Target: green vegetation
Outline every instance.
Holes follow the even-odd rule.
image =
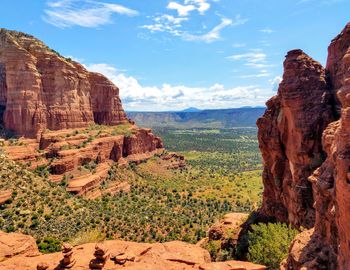
[[[61,249],[62,242],[57,239],[49,237],[45,237],[44,239],[36,241],[39,249],[42,253],[51,253],[60,251]]]
[[[0,229],[8,232],[17,231],[32,235],[36,238],[42,251],[49,252],[56,250],[61,242],[68,241],[75,244],[117,238],[130,241],[149,242],[161,242],[173,240],[181,240],[194,243],[205,237],[209,227],[226,213],[237,211],[249,212],[259,206],[262,189],[260,177],[261,167],[255,136],[256,129],[214,130],[199,130],[196,136],[196,131],[170,130],[162,132],[167,148],[173,139],[174,143],[170,150],[187,150],[183,148],[191,144],[190,151],[181,152],[186,156],[188,166],[184,169],[174,170],[166,169],[159,166],[160,159],[156,157],[139,165],[131,164],[126,169],[113,166],[109,173],[109,177],[102,184],[102,189],[107,186],[107,182],[117,179],[127,180],[131,186],[130,193],[120,192],[114,195],[107,195],[95,200],[89,200],[71,195],[64,189],[70,178],[69,174],[63,176],[60,183],[52,183],[48,181],[47,166],[39,166],[34,173],[27,171],[24,166],[18,165],[2,156],[0,158],[0,190],[13,190],[13,199],[0,206]],[[94,125],[82,130],[62,135],[68,137],[80,134],[88,134],[86,141],[90,141],[104,131],[116,134],[133,134],[128,125],[115,128]],[[93,161],[79,168],[93,172],[97,163]],[[176,144],[174,136],[178,136]]]
[[[33,235],[37,238],[41,249],[46,252],[52,250],[52,243],[44,239],[53,238],[62,241],[74,241],[79,232],[83,233],[98,230],[109,238],[117,237],[126,240],[148,242],[160,242],[178,239],[195,243],[205,236],[208,227],[224,213],[236,210],[229,202],[216,199],[201,200],[194,197],[191,193],[180,190],[170,190],[149,185],[143,178],[139,177],[132,181],[132,186],[130,194],[121,192],[113,196],[105,196],[96,200],[87,200],[78,197],[74,197],[65,191],[61,185],[49,183],[44,179],[1,157],[0,164],[1,168],[0,173],[1,182],[0,190],[14,190],[13,200],[1,206],[0,217],[0,229],[8,232],[17,231]],[[121,174],[131,173],[130,170]]]
[[[261,163],[261,156],[258,148],[257,133],[257,128],[244,128],[222,129],[183,129],[161,128],[157,128],[153,131],[164,140],[166,147],[169,151],[189,151],[208,152],[231,153],[250,153],[251,155],[249,161],[257,162],[257,164]]]
[[[260,223],[252,226],[252,231],[248,233],[248,240],[249,244],[248,253],[248,260],[257,263],[265,265],[269,267],[269,269],[279,269],[280,262],[287,257],[289,247],[291,242],[298,232],[297,230],[293,229],[285,224],[277,223],[276,224],[270,223],[266,224]]]

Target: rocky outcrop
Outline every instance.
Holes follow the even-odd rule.
[[[164,167],[167,169],[176,169],[183,168],[186,166],[185,157],[182,155],[177,153],[171,152],[163,156],[162,159],[166,161],[170,161],[170,164],[168,164]]]
[[[329,55],[327,65],[327,69],[330,75],[330,81],[339,101],[341,112],[340,122],[330,127],[334,136],[330,136],[324,139],[329,139],[327,151],[328,156],[327,163],[321,169],[323,172],[318,179],[320,183],[316,183],[316,188],[322,194],[326,193],[326,197],[331,192],[334,201],[327,204],[326,216],[331,218],[324,220],[323,212],[320,212],[319,221],[323,226],[317,226],[316,229],[320,233],[324,233],[329,244],[337,254],[338,269],[344,270],[350,268],[350,225],[349,221],[350,217],[350,151],[350,22],[342,32],[342,33],[333,40],[329,48]],[[325,233],[325,228],[332,228],[335,222],[336,230],[328,229]],[[318,206],[323,210],[325,209],[319,205]]]
[[[131,162],[138,164],[156,155],[160,155],[164,152],[162,140],[153,134],[150,129],[143,129],[127,124],[115,126],[104,126],[94,125],[84,129],[70,129],[55,131],[46,131],[41,134],[40,140],[22,138],[17,141],[5,141],[4,150],[10,159],[26,164],[34,170],[46,170],[50,173],[49,179],[54,182],[61,182],[66,185],[66,190],[77,195],[83,195],[90,198],[95,198],[100,196],[105,193],[113,194],[119,191],[126,191],[130,190],[130,186],[126,180],[110,176],[111,169],[115,165],[114,162],[120,166],[124,166]],[[175,164],[178,160],[171,156],[168,164]],[[104,181],[107,186],[104,190],[100,190],[100,186]],[[0,193],[0,203],[2,198]]]
[[[16,256],[7,257],[0,261],[0,269],[14,270],[19,269],[23,270],[42,269],[52,270],[55,269],[104,269],[115,270],[119,269],[132,270],[162,270],[166,269],[179,270],[256,270],[263,270],[267,267],[246,262],[234,261],[230,261],[223,263],[212,263],[208,251],[192,244],[176,241],[161,244],[157,243],[154,244],[127,242],[115,240],[110,240],[103,243],[95,244],[86,244],[72,248],[69,244],[65,244],[61,253],[55,253],[46,255],[35,253],[20,253]],[[3,242],[3,238],[7,235],[0,234],[0,242]],[[0,244],[0,254],[2,254],[2,247]]]
[[[249,215],[245,213],[230,213],[225,215],[223,219],[211,226],[208,232],[208,237],[209,241],[216,240],[230,240],[237,243],[238,237],[240,232],[242,228],[242,224],[246,221]]]
[[[257,124],[259,128],[258,139],[264,162],[263,180],[264,184],[263,205],[261,211],[264,215],[275,217],[278,221],[288,222],[296,226],[303,226],[309,228],[314,225],[315,213],[313,206],[313,197],[311,185],[308,178],[316,168],[320,166],[325,159],[325,154],[322,148],[321,140],[322,132],[333,119],[332,97],[326,80],[325,69],[299,49],[289,52],[284,63],[284,75],[278,90],[278,94],[267,102],[267,109],[263,117],[258,120]]]
[[[17,233],[5,233],[0,230],[0,262],[14,257],[23,256],[32,256],[39,255],[39,252],[36,243],[35,239],[33,237]],[[0,269],[5,269],[3,268],[0,267]]]
[[[228,213],[220,220],[210,227],[208,233],[208,237],[203,239],[196,244],[200,246],[204,247],[210,250],[213,260],[220,261],[224,261],[228,259],[233,257],[238,259],[240,251],[238,247],[239,238],[249,216],[247,213]],[[245,259],[244,257],[239,259]]]
[[[109,125],[116,125],[127,121],[119,96],[119,89],[103,75],[89,72],[80,64],[67,58],[62,57],[56,52],[47,47],[44,43],[29,35],[19,32],[0,29],[0,114],[2,122],[6,129],[10,130],[19,135],[34,137],[46,129],[55,130],[85,127],[93,123]]]
[[[265,163],[264,179],[265,189],[262,213],[274,216],[279,220],[290,222],[295,226],[304,225],[302,221],[305,217],[309,217],[308,213],[315,211],[315,220],[314,229],[303,232],[295,238],[291,246],[289,257],[282,265],[281,269],[337,269],[341,270],[350,269],[350,211],[350,102],[350,24],[348,24],[342,32],[334,39],[329,47],[326,71],[328,76],[325,91],[320,91],[315,86],[310,94],[314,99],[313,107],[324,108],[319,115],[319,125],[314,126],[312,121],[305,122],[305,120],[314,119],[312,114],[308,111],[301,110],[299,106],[300,98],[307,100],[308,96],[297,95],[293,98],[297,108],[293,115],[301,115],[298,124],[306,124],[310,132],[310,137],[316,140],[312,148],[308,147],[310,141],[307,137],[302,140],[308,144],[301,149],[297,139],[292,145],[297,156],[304,157],[305,149],[313,156],[318,153],[322,153],[319,147],[321,141],[324,153],[320,162],[302,163],[311,165],[309,170],[303,169],[306,177],[312,185],[312,190],[309,184],[305,185],[305,192],[303,196],[299,196],[298,187],[288,180],[291,179],[283,173],[281,180],[282,185],[278,190],[272,180],[275,169],[279,162],[279,153],[278,149],[283,145],[282,153],[286,153],[284,162],[290,168],[292,173],[301,168],[292,156],[287,154],[289,149],[284,143],[284,138],[276,126],[278,119],[273,116],[280,113],[281,109],[276,109],[276,106],[270,106],[264,117],[259,120],[259,139]],[[312,81],[314,73],[310,71],[306,77],[294,76],[298,86],[296,89],[302,89]],[[305,204],[305,200],[310,198],[310,191],[314,192],[310,204]],[[281,212],[267,209],[280,205]],[[288,207],[289,201],[293,201],[295,209]],[[272,138],[269,146],[267,135],[269,131]],[[333,119],[338,121],[333,121],[326,128],[326,124]],[[294,121],[287,120],[289,127]],[[279,93],[275,99],[279,100],[281,85]],[[334,98],[328,98],[330,92]],[[288,72],[284,77],[283,87]],[[292,130],[288,136],[293,135]],[[315,80],[313,85],[318,85]],[[316,100],[322,100],[321,104]],[[292,197],[286,199],[287,195]],[[312,221],[305,224],[310,225]],[[267,124],[267,129],[263,124]],[[284,185],[285,181],[289,185]],[[293,89],[289,90],[293,93]]]

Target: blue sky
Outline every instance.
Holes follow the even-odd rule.
[[[209,108],[226,108],[261,105],[274,94],[283,69],[282,64],[287,51],[300,48],[325,65],[327,54],[327,47],[332,39],[339,33],[350,19],[350,0],[102,0],[37,0],[33,1],[21,0],[1,0],[0,27],[26,32],[32,34],[63,55],[81,62],[90,70],[103,73],[119,86],[125,110],[146,110],[150,111],[183,109],[188,107]]]

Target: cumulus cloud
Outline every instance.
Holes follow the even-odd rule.
[[[218,83],[207,87],[190,87],[183,85],[172,85],[164,83],[160,86],[144,86],[134,77],[126,75],[124,72],[106,64],[93,64],[86,65],[87,69],[104,74],[120,88],[120,93],[124,106],[128,110],[144,110],[149,111],[172,110],[179,110],[193,106],[200,108],[227,108],[247,106],[263,105],[268,98],[272,94],[271,90],[261,88],[254,85],[250,85],[227,88],[223,85]]]
[[[90,0],[58,0],[54,1],[49,1],[47,4],[48,8],[44,10],[45,15],[42,17],[45,21],[55,26],[62,28],[66,28],[74,26],[87,27],[92,28],[111,23],[113,22],[112,18],[114,14],[130,16],[138,15],[138,12],[134,10],[121,5]]]
[[[189,20],[187,18],[177,17],[172,16],[172,15],[165,14],[163,15],[157,16],[153,19],[155,23],[148,25],[144,25],[140,27],[148,30],[152,32],[167,32],[175,36],[180,36],[182,32],[178,30],[181,26],[182,22]]]
[[[197,11],[202,15],[204,15],[207,10],[209,10],[211,5],[206,1],[208,0],[184,0],[183,4],[173,1],[169,2],[167,8],[173,10],[177,11],[179,17],[180,16],[187,16],[193,11]]]

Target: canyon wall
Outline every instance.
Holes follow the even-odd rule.
[[[313,206],[313,197],[311,184],[307,179],[317,167],[321,165],[325,158],[321,142],[322,132],[333,119],[332,96],[327,84],[325,72],[323,67],[300,50],[289,51],[284,64],[284,75],[278,90],[278,94],[267,102],[267,109],[263,117],[258,120],[257,124],[259,128],[258,139],[264,162],[263,182],[265,187],[263,197],[262,214],[274,217],[279,221],[288,222],[296,226],[312,227],[315,219],[315,212]]]
[[[109,125],[116,125],[127,121],[119,96],[119,89],[103,75],[89,72],[81,64],[61,56],[56,52],[47,47],[44,43],[29,35],[19,32],[0,29],[0,105],[3,116],[1,120],[5,128],[12,131],[16,134],[30,137],[34,137],[45,129],[56,130],[68,128],[76,128],[85,127],[93,123]]]
[[[296,227],[303,226],[312,229],[302,232],[292,243],[288,259],[282,263],[282,269],[350,269],[350,162],[350,23],[334,40],[329,47],[327,64],[325,70],[317,63],[298,50],[289,53],[285,62],[285,72],[277,96],[273,97],[267,104],[268,108],[264,116],[258,120],[260,148],[262,152],[265,166],[263,176],[265,189],[263,204],[260,213],[275,218],[279,221],[290,223]]]

